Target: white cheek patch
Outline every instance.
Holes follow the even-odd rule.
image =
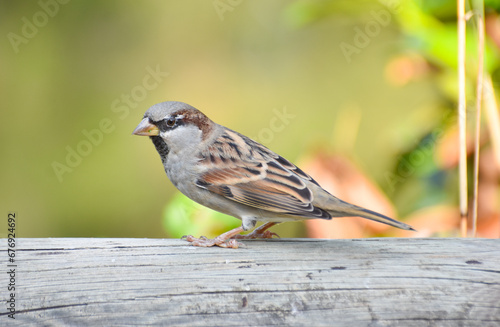
[[[176,145],[179,141],[180,140],[182,144],[183,142],[184,144],[184,139],[191,137],[186,135],[186,126],[178,126],[178,127],[160,132],[160,136],[165,140],[169,142],[176,142]]]

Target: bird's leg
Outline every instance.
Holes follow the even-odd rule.
[[[279,239],[279,237],[276,233],[268,231],[269,228],[277,224],[278,223],[272,222],[268,222],[256,228],[253,232],[252,232],[246,235],[243,235],[237,234],[232,237],[234,239],[255,239],[260,238],[265,239],[269,239],[276,235]]]
[[[209,239],[203,236],[199,238],[196,238],[191,235],[184,236],[180,239],[185,239],[193,245],[201,247],[210,247],[215,245],[221,247],[228,248],[232,248],[236,249],[242,243],[238,243],[235,239],[230,239],[237,235],[243,231],[243,227],[239,227],[222,234],[217,237],[213,239]]]

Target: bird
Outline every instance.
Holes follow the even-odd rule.
[[[191,235],[183,236],[191,245],[202,247],[217,246],[227,248],[237,248],[242,245],[237,239],[271,238],[278,235],[267,229],[279,223],[309,219],[324,219],[329,220],[335,217],[360,217],[372,220],[405,230],[414,230],[411,226],[376,212],[341,200],[324,189],[310,176],[291,162],[258,142],[235,131],[214,122],[199,110],[185,103],[176,101],[166,101],[154,105],[149,108],[132,134],[140,136],[149,136],[159,155],[165,171],[172,184],[187,197],[196,202],[209,208],[240,219],[242,225],[211,239],[202,236],[198,238]],[[263,224],[254,229],[259,220]],[[245,235],[240,234],[252,230],[253,231]]]

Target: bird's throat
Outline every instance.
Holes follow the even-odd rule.
[[[150,138],[152,141],[154,145],[162,160],[163,161],[165,161],[167,156],[169,152],[169,150],[168,146],[164,140],[159,136],[151,136]]]

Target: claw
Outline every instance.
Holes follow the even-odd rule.
[[[278,239],[279,238],[281,237],[276,233],[266,230],[263,234],[263,238],[265,238],[272,239],[275,235]]]

